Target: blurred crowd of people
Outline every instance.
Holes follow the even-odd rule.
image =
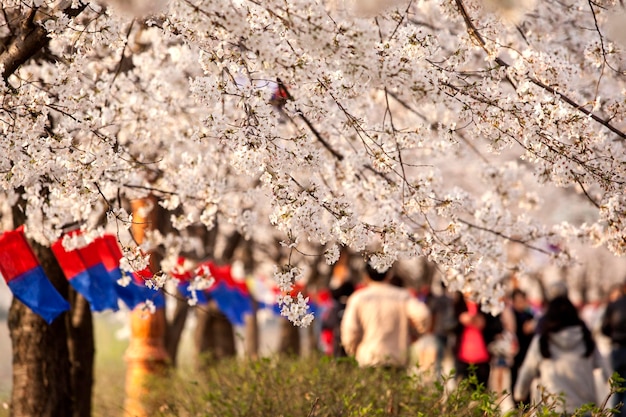
[[[560,413],[570,414],[585,404],[601,404],[599,393],[608,393],[608,383],[613,371],[626,378],[626,284],[613,286],[607,297],[577,307],[569,298],[567,288],[562,281],[550,286],[542,303],[531,304],[526,292],[514,287],[504,301],[504,310],[497,316],[486,313],[476,301],[480,295],[468,293],[448,293],[443,285],[434,292],[429,284],[414,290],[404,288],[397,276],[377,271],[367,265],[365,284],[354,284],[346,274],[332,290],[333,305],[322,315],[323,330],[332,333],[332,356],[353,356],[360,366],[381,366],[400,369],[409,369],[436,378],[453,371],[456,382],[469,378],[470,383],[480,385],[510,399],[513,407],[534,407],[541,403]],[[618,408],[626,417],[626,394],[618,392],[612,396],[609,405]]]

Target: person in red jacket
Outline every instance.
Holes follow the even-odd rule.
[[[503,329],[500,319],[482,311],[479,304],[471,300],[470,294],[455,294],[454,311],[457,318],[455,356],[455,369],[458,380],[469,378],[473,368],[478,384],[487,389],[489,380],[491,355],[488,350],[488,346]]]

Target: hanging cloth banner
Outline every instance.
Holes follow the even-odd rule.
[[[0,237],[0,272],[14,296],[50,324],[59,314],[70,309],[69,303],[61,296],[48,279],[26,239],[21,225],[17,230],[4,232]]]
[[[118,243],[117,239],[114,235],[108,234],[102,237],[97,239],[94,243],[98,248],[103,263],[111,279],[114,283],[114,287],[118,296],[126,305],[131,310],[148,300],[152,301],[156,308],[164,308],[165,304],[165,300],[162,291],[154,290],[145,286],[144,274],[148,280],[152,275],[148,270],[133,274],[129,283],[124,286],[119,283],[125,273],[120,270],[120,261],[123,255]]]
[[[185,257],[179,257],[175,266],[168,274],[179,281],[177,287],[181,295],[190,302],[191,305],[206,305],[208,301],[205,291],[201,289],[193,288],[192,284],[195,277],[193,272],[186,269],[185,266]]]
[[[209,261],[200,265],[196,270],[196,274],[201,275],[207,275],[203,272],[203,268],[208,268],[211,276],[215,278],[215,282],[207,291],[209,297],[215,301],[219,309],[228,319],[234,325],[243,325],[246,314],[252,314],[252,304],[247,285],[243,282],[236,282],[232,277],[230,265],[218,266]]]
[[[118,311],[118,299],[113,282],[101,259],[97,246],[92,243],[84,247],[70,251],[66,251],[62,243],[62,239],[60,239],[51,246],[52,250],[67,279],[74,289],[84,297],[89,302],[92,311],[98,312],[110,309],[114,311]]]

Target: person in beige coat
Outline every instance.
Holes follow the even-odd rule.
[[[341,341],[348,355],[354,356],[359,365],[363,367],[382,366],[397,368],[404,368],[408,365],[409,351],[412,329],[419,334],[425,333],[429,327],[430,319],[430,313],[426,305],[415,297],[407,290],[389,283],[390,274],[382,273],[367,265],[366,267],[369,283],[365,288],[358,290],[348,298],[346,307],[341,325]]]

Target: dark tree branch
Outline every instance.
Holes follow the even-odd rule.
[[[12,38],[2,54],[0,54],[0,67],[2,67],[2,79],[6,82],[10,76],[23,64],[40,50],[46,46],[49,40],[45,29],[41,26],[36,24],[33,20],[38,9],[33,8],[20,25],[19,33]]]
[[[47,31],[39,24],[34,20],[39,8],[31,8],[30,12],[23,19],[19,25],[15,25],[14,30],[18,31],[8,42],[0,55],[0,67],[2,67],[2,77],[6,84],[11,75],[22,65],[35,55],[48,44],[49,40]],[[76,17],[86,8],[86,4],[81,4],[78,8],[74,9],[70,8],[65,9],[64,12],[68,17]]]
[[[599,123],[617,135],[623,140],[626,139],[626,133],[614,126],[607,120],[603,119],[592,112],[584,108],[583,105],[579,104],[567,96],[557,91],[553,88],[545,84],[536,78],[527,75],[527,79],[532,83],[557,97],[562,101]],[[486,42],[472,21],[464,5],[462,0],[455,0],[458,8],[466,24],[468,32],[478,43],[481,48],[486,52],[489,53],[486,46]],[[495,62],[500,65],[507,68],[511,66],[509,64],[500,58],[495,58]]]
[[[461,219],[458,219],[458,222],[464,224],[470,228],[479,230],[490,233],[508,241],[518,243],[523,245],[528,248],[544,254],[551,255],[551,252],[542,248],[533,245],[523,240],[510,236],[504,234],[498,231],[492,229],[477,225]]]

